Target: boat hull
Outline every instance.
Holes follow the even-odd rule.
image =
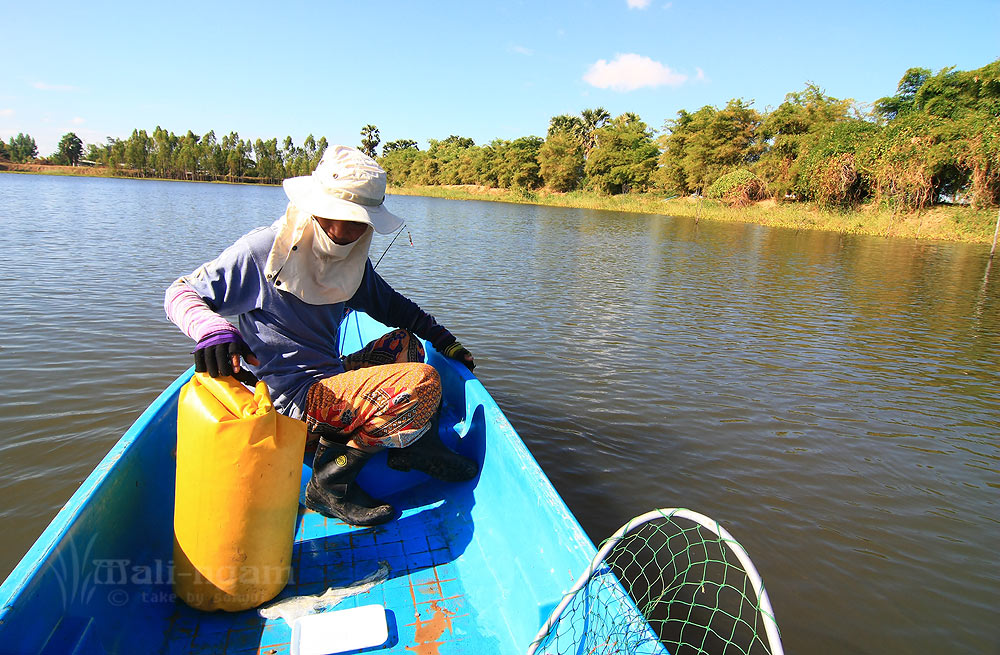
[[[444,484],[417,472],[403,473],[387,468],[384,453],[373,458],[358,480],[371,494],[391,501],[401,511],[398,520],[372,528],[354,528],[299,507],[291,581],[277,599],[312,594],[354,583],[386,566],[387,576],[368,591],[343,600],[335,609],[384,604],[390,637],[378,652],[457,653],[524,652],[542,623],[595,553],[595,548],[486,390],[465,368],[428,348],[428,362],[440,372],[443,384],[442,439],[459,452],[479,461],[481,474],[468,483]],[[289,653],[292,630],[283,619],[263,619],[256,611],[203,613],[187,607],[172,595],[171,570],[177,397],[191,370],[174,381],[131,427],[64,506],[0,588],[0,653]],[[385,332],[385,327],[357,312],[342,325],[343,352],[350,352]],[[310,468],[303,464],[302,483],[308,480]]]

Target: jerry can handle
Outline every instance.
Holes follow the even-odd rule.
[[[259,379],[250,371],[242,367],[238,373],[234,373],[233,377],[240,382],[252,388],[254,388],[259,381]]]

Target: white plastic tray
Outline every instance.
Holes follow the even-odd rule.
[[[385,643],[389,637],[384,605],[368,605],[350,609],[307,615],[297,619],[293,622],[290,649],[291,655],[328,655],[377,646]]]

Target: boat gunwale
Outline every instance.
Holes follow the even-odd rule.
[[[100,461],[56,514],[0,586],[0,624],[27,586],[47,563],[55,550],[78,519],[89,501],[110,476],[116,464],[146,431],[147,427],[160,416],[164,407],[179,395],[180,389],[193,375],[194,369],[193,365],[175,379],[136,419]]]

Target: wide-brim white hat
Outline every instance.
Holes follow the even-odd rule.
[[[376,161],[353,147],[335,145],[328,148],[312,175],[289,178],[283,181],[283,188],[289,200],[299,209],[321,218],[367,223],[376,231],[383,234],[390,233],[401,227],[404,221],[386,209],[384,203],[386,184],[386,174]]]

